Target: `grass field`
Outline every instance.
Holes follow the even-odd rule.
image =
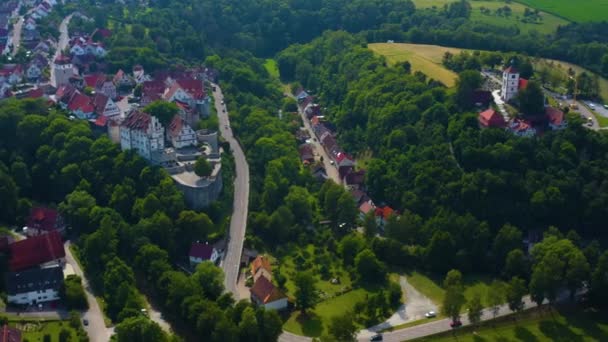
[[[563,74],[567,76],[567,72],[570,67],[578,74],[585,72],[593,75],[594,73],[586,69],[576,65],[566,62],[548,59],[541,59],[541,62],[535,62],[535,68],[542,64],[549,65],[554,68],[563,72]],[[601,77],[599,79],[600,93],[601,97],[606,101],[608,101],[608,79]]]
[[[367,46],[374,52],[380,55],[385,56],[389,64],[392,65],[398,62],[409,61],[413,71],[421,71],[429,77],[440,81],[449,87],[454,86],[457,74],[445,68],[441,64],[441,60],[444,53],[449,51],[455,54],[459,53],[462,49],[453,48],[449,48],[433,45],[394,43],[374,43]]]
[[[440,286],[442,280],[438,277],[428,276],[419,272],[412,272],[406,275],[409,283],[439,306],[441,306],[446,291]],[[490,286],[492,279],[487,277],[471,276],[465,276],[463,280],[465,288],[465,297],[467,300],[473,297],[474,293],[480,293],[484,306],[488,306],[485,298]],[[464,311],[467,308],[463,308]]]
[[[275,60],[273,59],[266,59],[264,65],[265,68],[270,75],[274,78],[278,80],[279,78],[279,71],[278,66]]]
[[[363,289],[356,289],[343,295],[332,298],[317,305],[314,310],[310,311],[305,318],[302,318],[299,311],[294,311],[287,321],[283,325],[284,330],[295,334],[316,337],[320,336],[326,328],[326,325],[332,317],[342,314],[347,311],[352,311],[356,303],[364,300],[368,292]]]
[[[77,334],[67,321],[48,321],[46,322],[25,322],[24,324],[17,322],[9,322],[10,326],[16,327],[22,331],[22,337],[24,341],[26,340],[32,342],[44,341],[44,335],[49,335],[52,342],[58,342],[60,332],[64,329],[70,332],[72,338],[67,341],[77,341]]]
[[[553,32],[561,25],[565,25],[569,22],[565,19],[549,13],[541,13],[542,20],[535,22],[522,22],[523,14],[526,7],[532,7],[513,2],[508,4],[503,1],[493,0],[482,0],[478,1],[470,1],[472,9],[471,20],[499,26],[511,27],[516,26],[524,32],[535,30],[541,33],[549,33]],[[442,9],[444,5],[456,1],[454,0],[413,0],[417,8],[429,8],[434,6]],[[497,9],[505,6],[510,6],[512,13],[509,17],[495,15]],[[483,7],[490,10],[491,14],[483,14],[480,9]],[[535,2],[534,0],[528,2]]]
[[[541,10],[563,17],[572,21],[583,22],[608,20],[608,0],[516,0],[516,1]]]
[[[515,316],[509,316],[485,323],[476,327],[469,327],[416,340],[417,341],[449,342],[454,341],[462,342],[509,341],[544,342],[546,341],[571,342],[594,341],[608,341],[608,318],[605,313],[586,311],[581,309],[539,310],[534,309]]]

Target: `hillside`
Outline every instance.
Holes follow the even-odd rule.
[[[608,20],[608,0],[585,0],[582,6],[580,1],[560,0],[517,0],[519,2],[527,5],[556,15],[573,21],[580,22],[603,21]]]

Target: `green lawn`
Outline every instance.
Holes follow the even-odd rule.
[[[47,322],[26,322],[22,324],[18,322],[12,322],[8,325],[16,327],[22,331],[22,338],[31,342],[42,341],[45,335],[51,335],[51,342],[58,342],[60,331],[63,329],[70,331],[72,337],[69,341],[77,341],[77,332],[71,327],[67,321],[49,321]]]
[[[270,75],[274,78],[278,80],[280,76],[278,66],[275,60],[273,59],[266,59],[264,65],[265,68]]]
[[[327,322],[333,317],[353,309],[356,303],[365,300],[368,293],[365,289],[356,289],[345,294],[325,301],[318,304],[313,311],[309,312],[305,318],[301,317],[300,312],[295,310],[283,326],[284,330],[295,334],[316,337],[321,335],[326,327]]]
[[[517,26],[520,30],[525,32],[535,30],[541,33],[554,33],[558,26],[569,24],[567,19],[548,13],[541,13],[542,20],[534,22],[522,22],[524,12],[526,7],[532,7],[513,2],[508,4],[503,1],[493,0],[482,0],[478,1],[470,1],[472,9],[471,20],[499,26],[510,27]],[[454,0],[413,0],[417,8],[429,8],[434,6],[442,9],[444,5],[456,1]],[[496,10],[507,5],[511,8],[512,14],[508,17],[496,15]],[[480,11],[482,7],[490,10],[491,14],[485,14]],[[532,0],[530,2],[536,2]]]
[[[509,316],[485,323],[477,327],[468,327],[453,331],[416,340],[421,341],[447,342],[456,341],[461,342],[508,341],[528,341],[533,342],[556,341],[561,342],[604,341],[608,340],[608,318],[606,313],[601,313],[579,309],[544,310],[540,311],[534,309],[515,316]]]
[[[570,20],[579,22],[598,21],[608,20],[608,0],[516,0],[516,1],[541,10],[552,13]]]
[[[406,275],[409,283],[439,306],[441,306],[446,291],[440,286],[442,278],[434,276],[428,276],[419,272],[412,272]],[[488,306],[486,302],[486,295],[490,287],[492,280],[491,278],[483,276],[469,276],[465,275],[463,280],[465,288],[465,297],[467,300],[473,297],[474,293],[480,293],[484,306]],[[503,281],[501,284],[506,285]],[[463,311],[467,309],[464,307]]]

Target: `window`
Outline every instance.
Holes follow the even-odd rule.
[[[516,75],[512,75],[511,78],[514,79],[516,78]]]

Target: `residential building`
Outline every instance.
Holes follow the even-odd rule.
[[[264,276],[260,276],[254,283],[250,290],[252,302],[259,306],[263,306],[265,309],[269,309],[280,310],[287,308],[288,304],[288,300],[286,296],[277,288]]]
[[[117,90],[116,86],[113,82],[112,78],[108,77],[103,77],[105,78],[99,78],[95,84],[95,88],[96,92],[99,92],[109,97],[113,100],[117,98]]]
[[[533,126],[531,122],[526,120],[520,119],[514,119],[510,124],[508,128],[511,132],[517,136],[524,137],[532,137],[536,135],[536,130]]]
[[[56,209],[54,209],[43,207],[35,207],[30,210],[30,213],[23,231],[29,236],[34,236],[48,233],[52,231],[56,231],[62,234],[65,230],[65,224],[63,219]]]
[[[254,282],[258,280],[259,277],[263,276],[267,278],[268,280],[272,280],[272,268],[270,262],[268,258],[262,255],[258,255],[251,264],[251,274],[254,280]]]
[[[125,87],[130,87],[132,84],[132,82],[128,75],[121,69],[119,69],[113,78],[113,82],[116,88]]]
[[[514,98],[517,94],[519,90],[519,83],[520,75],[517,69],[513,66],[508,66],[503,72],[501,92],[502,99],[507,102]]]
[[[23,73],[23,67],[19,64],[3,64],[0,69],[0,83],[8,83],[14,85],[22,81]]]
[[[74,94],[71,98],[67,105],[67,109],[75,116],[79,119],[90,119],[94,116],[95,108],[91,100],[91,98],[84,94],[83,94],[76,90]]]
[[[370,211],[375,210],[375,206],[371,200],[369,200],[364,202],[359,205],[359,215],[360,219],[364,219],[365,217]]]
[[[125,119],[121,125],[120,131],[121,141],[121,147],[123,150],[134,149],[140,155],[150,161],[153,151],[159,151],[164,149],[164,128],[156,117],[139,111],[133,111]]]
[[[204,116],[208,116],[209,112],[209,104],[210,100],[205,91],[202,80],[199,80],[191,78],[182,78],[176,80],[167,87],[164,91],[162,98],[166,101],[172,102],[177,101],[187,103],[192,108]],[[197,117],[194,121],[198,121]]]
[[[301,160],[303,164],[308,165],[314,162],[314,155],[312,145],[308,144],[301,144],[298,149],[300,157]]]
[[[189,257],[190,265],[193,267],[205,261],[209,261],[215,264],[219,258],[219,254],[217,250],[211,245],[207,243],[202,243],[196,242],[192,244],[189,253]]]
[[[172,146],[177,149],[189,146],[197,146],[197,137],[196,133],[185,121],[180,115],[175,115],[168,128],[166,133],[167,135],[167,140],[171,141]]]
[[[121,115],[120,109],[112,99],[105,95],[101,93],[96,93],[93,97],[92,101],[95,113],[98,116],[103,116],[110,119],[118,119]]]
[[[567,122],[562,111],[554,107],[546,106],[545,111],[548,122],[549,127],[553,130],[558,130],[563,129],[567,127]]]
[[[60,300],[60,291],[63,285],[63,272],[60,266],[46,268],[39,268],[16,272],[12,272],[7,275],[6,279],[7,299],[8,303],[18,305],[35,305],[41,303]]]
[[[390,207],[388,206],[384,206],[382,207],[377,207],[374,212],[376,219],[376,223],[381,227],[382,227],[387,223],[390,216],[394,214],[394,210]]]
[[[504,119],[502,115],[494,109],[490,108],[480,113],[478,119],[480,126],[487,128],[491,127],[502,128],[506,127],[507,124]]]
[[[0,342],[21,342],[22,340],[22,335],[20,330],[16,328],[9,327],[8,324],[3,324],[5,325],[1,328],[0,329]]]
[[[15,242],[9,245],[10,254],[9,265],[9,269],[14,272],[36,267],[51,267],[55,265],[63,265],[65,262],[65,252],[59,231],[51,231],[46,234],[36,236]]]

